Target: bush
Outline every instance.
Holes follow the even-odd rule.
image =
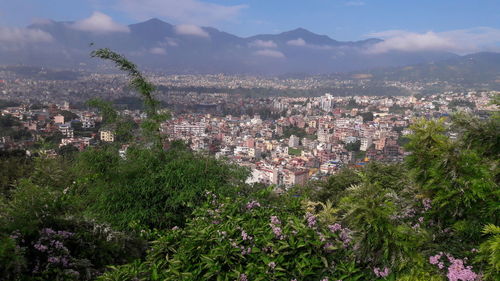
[[[316,215],[303,210],[299,199],[278,198],[280,201],[267,202],[264,198],[253,200],[246,198],[235,200],[228,198],[219,199],[215,194],[208,193],[209,201],[195,211],[195,217],[188,222],[184,228],[175,227],[153,243],[153,247],[144,263],[122,266],[102,276],[99,280],[118,280],[117,276],[129,280],[139,276],[147,280],[247,280],[302,280],[319,280],[325,278],[348,280],[360,280],[368,275],[355,262],[350,237],[350,231],[337,224],[327,225],[320,221]]]
[[[116,150],[92,150],[82,153],[79,158],[77,166],[81,173],[78,184],[85,201],[89,206],[89,214],[120,229],[131,229],[133,224],[140,229],[157,228],[169,228],[175,225],[183,225],[187,217],[191,215],[193,209],[201,203],[204,190],[208,190],[221,194],[236,194],[238,187],[243,184],[247,174],[246,170],[217,160],[213,158],[196,154],[181,148],[174,148],[168,151],[161,151],[138,148],[129,148],[126,159],[120,159]]]

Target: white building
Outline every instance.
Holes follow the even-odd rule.
[[[372,145],[372,138],[368,137],[364,137],[366,138],[361,138],[361,142],[360,149],[362,151],[367,151]]]
[[[181,124],[174,125],[174,133],[177,134],[187,134],[191,135],[200,136],[204,134],[206,129],[205,125],[201,123],[196,124],[192,124],[185,123]]]
[[[66,124],[61,124],[58,126],[59,130],[62,134],[68,138],[73,138],[74,136],[74,131],[72,127],[71,129],[71,124],[69,123],[64,123]]]
[[[294,135],[291,135],[289,139],[289,143],[288,146],[294,148],[295,148],[299,146],[300,138]]]

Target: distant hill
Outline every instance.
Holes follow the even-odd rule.
[[[365,78],[370,78],[376,80],[413,81],[446,81],[465,86],[479,86],[486,83],[495,88],[500,88],[500,53],[495,53],[483,52],[454,58],[437,62],[420,64],[408,66],[379,69],[373,70],[366,73],[355,73],[350,77]]]
[[[124,54],[144,68],[171,73],[192,73],[273,74],[296,73],[318,74],[355,71],[383,67],[399,66],[445,60],[458,56],[447,52],[389,52],[382,54],[374,54],[367,51],[372,46],[382,41],[375,38],[352,42],[337,41],[325,35],[319,35],[302,28],[276,34],[257,35],[246,38],[236,36],[211,27],[175,26],[157,19],[152,19],[147,21],[128,26],[129,32],[96,33],[73,29],[73,22],[63,22],[49,21],[31,25],[27,28],[45,31],[52,36],[53,41],[4,47],[0,51],[0,64],[18,64],[49,67],[89,68],[93,69],[103,63],[89,58],[89,52],[94,48],[108,47]]]

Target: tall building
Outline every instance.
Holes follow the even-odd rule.
[[[288,143],[289,147],[290,147],[294,148],[299,146],[299,144],[300,138],[294,135],[291,135],[289,139],[289,145]]]
[[[321,109],[325,111],[330,111],[333,107],[333,97],[332,95],[328,93],[321,97]]]

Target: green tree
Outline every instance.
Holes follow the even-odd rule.
[[[85,151],[79,155],[77,166],[80,175],[78,184],[87,204],[91,215],[103,221],[122,229],[131,228],[131,221],[143,228],[166,228],[183,224],[200,201],[205,190],[228,195],[235,194],[246,178],[247,172],[241,168],[219,161],[212,157],[199,155],[181,148],[172,148],[168,151],[160,151],[130,147],[125,159],[121,159],[113,146],[106,149]]]

